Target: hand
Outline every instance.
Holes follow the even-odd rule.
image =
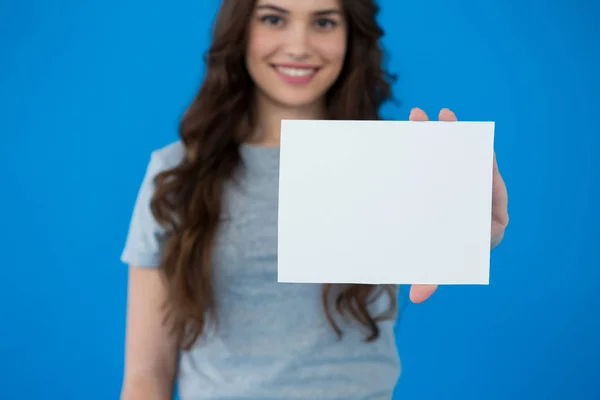
[[[506,187],[498,169],[495,153],[494,152],[493,163],[493,182],[492,205],[491,244],[492,248],[496,247],[502,239],[508,222],[507,204],[508,202]],[[412,285],[410,291],[410,300],[414,303],[421,303],[428,299],[437,289],[438,285]],[[430,119],[425,112],[418,108],[411,109],[410,118],[411,121],[427,121]],[[440,111],[438,118],[441,121],[457,121],[456,115],[450,110],[445,108]]]
[[[491,247],[494,248],[503,240],[504,233],[509,221],[508,210],[508,198],[507,189],[502,177],[499,172],[495,154],[494,152],[493,163],[493,181],[492,204],[492,215],[491,238]]]

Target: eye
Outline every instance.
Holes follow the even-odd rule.
[[[261,22],[262,22],[268,25],[278,26],[279,25],[283,22],[283,20],[280,16],[274,15],[267,15],[262,17],[261,18]]]
[[[329,29],[333,28],[337,26],[336,22],[330,19],[326,18],[320,18],[315,21],[315,25],[320,29]]]

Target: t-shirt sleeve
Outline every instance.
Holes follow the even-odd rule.
[[[150,208],[150,204],[155,188],[154,179],[156,175],[164,170],[163,164],[156,154],[152,153],[148,166],[136,199],[127,235],[124,249],[121,255],[121,262],[139,267],[158,267],[160,264],[165,236],[165,231],[156,220],[153,215]]]

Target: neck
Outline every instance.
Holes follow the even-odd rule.
[[[292,120],[315,119],[323,119],[324,109],[322,103],[317,103],[301,107],[287,107],[271,100],[262,95],[257,94],[255,97],[255,106],[253,111],[254,119],[254,131],[252,137],[248,140],[252,144],[272,147],[279,146],[280,140],[281,121],[285,119]]]

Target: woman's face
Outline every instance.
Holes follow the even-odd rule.
[[[336,80],[342,69],[346,53],[347,37],[347,27],[339,0],[257,0],[249,27],[249,40],[246,55],[246,64],[248,71],[260,93],[271,101],[287,108],[309,107],[319,102]]]

